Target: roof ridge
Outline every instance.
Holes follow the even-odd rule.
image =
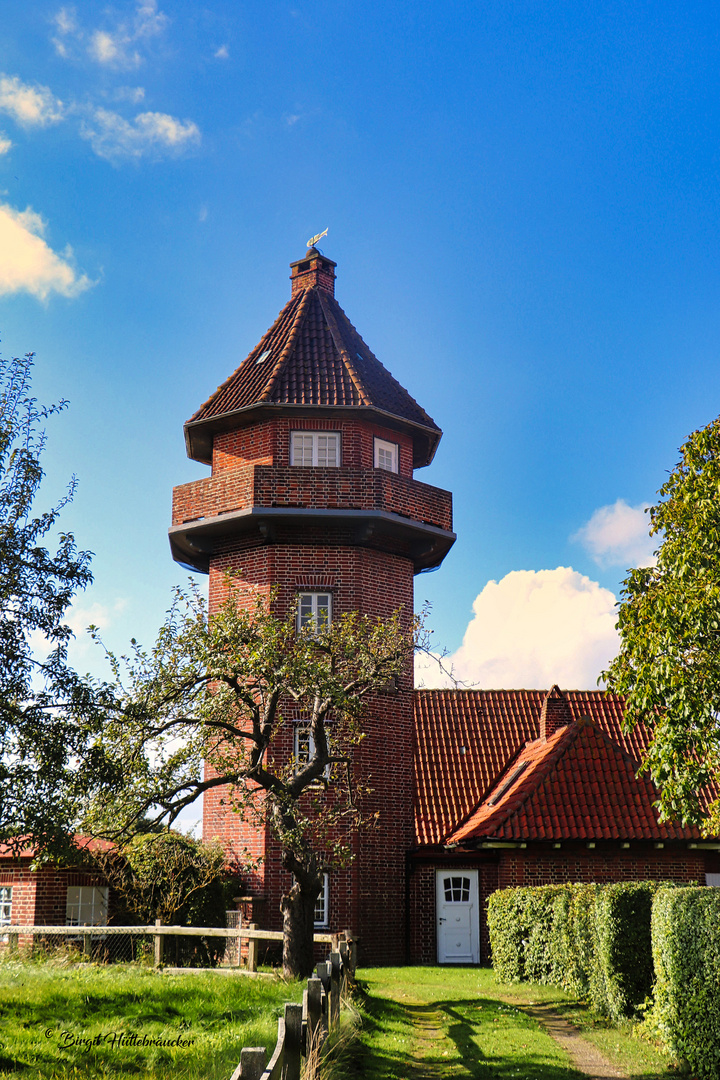
[[[268,377],[265,387],[258,396],[258,402],[265,402],[269,400],[273,387],[283,368],[292,354],[302,321],[309,304],[309,298],[314,289],[305,289],[302,293],[285,346]]]
[[[342,337],[334,313],[331,313],[325,303],[325,298],[318,290],[318,298],[336,348],[364,405],[371,405],[371,399],[350,357],[342,343]]]
[[[282,308],[273,322],[263,335],[258,343],[233,371],[216,388],[198,408],[187,423],[191,423],[199,414],[203,412],[222,390],[234,380],[243,366],[251,367],[251,359],[259,354],[262,348],[281,322],[287,315],[289,309],[298,302],[298,297],[291,297]]]
[[[382,362],[364,340],[361,335],[337,300],[334,294],[331,298],[345,321],[349,330],[359,341],[370,357],[382,370],[385,374],[392,382],[416,407],[423,415],[431,426],[436,428],[437,426],[435,422],[413,396],[395,377],[392,373]]]
[[[520,784],[514,798],[510,797],[506,806],[498,811],[499,816],[498,825],[506,825],[512,817],[516,817],[528,801],[542,788],[546,785],[551,775],[577,738],[581,730],[579,722],[574,721],[559,729],[543,742],[541,739],[534,740],[522,750],[520,755],[534,746],[547,746],[546,752],[541,754],[534,764],[535,768],[526,776]],[[554,740],[554,745],[549,745]]]

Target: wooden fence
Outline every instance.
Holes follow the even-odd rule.
[[[270,1061],[266,1063],[267,1056],[265,1047],[243,1048],[239,1063],[230,1080],[300,1080],[301,1060],[320,1047],[329,1033],[339,1023],[341,998],[346,994],[348,980],[354,976],[357,957],[356,941],[350,931],[345,931],[341,941],[336,938],[337,948],[332,951],[328,960],[317,965],[316,972],[307,982],[302,1005],[286,1003],[283,1016],[278,1021],[278,1039]]]
[[[25,945],[32,947],[35,938],[57,939],[59,943],[82,940],[83,951],[89,958],[92,954],[94,940],[123,936],[152,938],[154,947],[154,964],[159,967],[163,964],[165,939],[170,936],[186,937],[240,939],[248,941],[247,960],[247,971],[257,972],[258,950],[261,941],[283,941],[283,931],[258,930],[255,924],[237,928],[213,927],[191,927],[175,925],[162,925],[158,922],[146,926],[65,925],[9,925],[0,927],[0,934],[7,937],[7,944],[10,949],[17,949],[22,936]],[[314,934],[314,943],[337,945],[338,936],[328,932]],[[240,949],[236,960],[240,964]]]

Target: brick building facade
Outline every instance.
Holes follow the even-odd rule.
[[[352,837],[354,859],[346,870],[332,872],[321,902],[322,921],[336,929],[351,927],[359,937],[365,963],[476,962],[489,959],[484,900],[496,887],[564,881],[609,881],[649,877],[720,884],[720,846],[696,831],[658,822],[651,782],[635,775],[646,744],[645,732],[622,733],[622,701],[599,692],[414,690],[409,666],[392,692],[375,695],[367,709],[355,765],[372,791],[363,804],[366,814],[377,814],[378,828]],[[440,565],[453,543],[451,493],[417,481],[413,471],[431,462],[441,436],[438,426],[379,362],[347,318],[334,297],[335,264],[313,248],[291,267],[291,298],[258,345],[185,425],[188,455],[211,466],[210,477],[175,488],[170,543],[174,559],[209,576],[210,611],[224,600],[228,572],[267,595],[274,588],[278,615],[320,602],[333,615],[353,611],[384,617],[401,608],[410,625],[414,574]],[[248,824],[231,811],[222,787],[204,794],[203,836],[221,839],[229,849],[248,849],[261,860],[243,884],[254,919],[272,930],[281,926],[280,897],[291,882],[269,829]],[[96,901],[101,882],[77,870],[30,871],[30,854],[16,860],[0,852],[0,922],[64,922],[71,900]],[[290,759],[298,717],[288,708],[276,751]]]
[[[493,889],[511,884],[659,876],[681,880],[704,880],[718,858],[713,848],[702,849],[698,832],[659,825],[649,782],[634,779],[644,744],[644,733],[622,734],[622,703],[598,693],[413,691],[412,671],[405,672],[396,695],[378,695],[368,710],[357,765],[373,790],[365,809],[379,814],[378,830],[355,837],[351,868],[331,874],[327,916],[333,927],[351,926],[363,941],[365,962],[477,961],[488,957],[483,901]],[[301,595],[331,594],[333,612],[353,611],[384,616],[399,608],[413,612],[413,574],[439,566],[454,540],[451,493],[417,482],[413,471],[431,462],[442,432],[378,361],[335,300],[335,264],[313,248],[291,267],[291,297],[271,328],[236,370],[185,425],[188,455],[213,467],[211,477],[175,488],[170,539],[174,558],[210,576],[210,611],[222,602],[228,570],[262,591],[276,588],[279,613],[294,611]],[[246,884],[263,902],[255,907],[268,927],[280,926],[279,899],[291,881],[280,865],[280,852],[267,831],[250,828],[229,812],[221,790],[205,797],[204,834],[247,846],[264,860]],[[280,739],[281,753],[292,754],[290,724]]]

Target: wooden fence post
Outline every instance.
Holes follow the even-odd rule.
[[[313,975],[307,982],[307,1039],[305,1051],[307,1055],[316,1038],[315,1034],[321,1022],[322,1016],[322,982],[317,975]]]
[[[340,981],[341,959],[339,952],[333,951],[330,957],[331,979],[330,1002],[329,1015],[328,1022],[331,1029],[336,1025],[339,1020],[340,1012]]]
[[[243,1048],[241,1051],[240,1063],[235,1071],[232,1075],[231,1080],[259,1080],[265,1068],[266,1060],[267,1056],[265,1047],[257,1047],[253,1048]]]
[[[284,1008],[285,1026],[285,1043],[283,1080],[300,1080],[301,1058],[302,1015],[303,1011],[301,1005],[287,1003]]]
[[[90,958],[92,954],[92,936],[88,933],[83,933],[83,953],[85,957]]]
[[[19,945],[19,933],[11,933],[9,936],[9,949],[12,953],[18,951]]]
[[[247,967],[249,972],[257,972],[258,944],[258,940],[251,937],[248,941],[248,952]],[[249,923],[249,930],[253,931],[257,929],[257,923]]]
[[[164,936],[160,934],[153,935],[154,941],[154,966],[158,967],[163,963],[164,947]],[[159,918],[155,920],[155,926],[162,926],[161,921]]]
[[[349,972],[354,978],[357,966],[357,942],[353,933],[349,928],[345,932],[345,938],[348,946],[349,960]]]

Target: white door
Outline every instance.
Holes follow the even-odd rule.
[[[478,873],[477,870],[436,871],[437,889],[437,949],[438,963],[479,963],[479,932]]]

